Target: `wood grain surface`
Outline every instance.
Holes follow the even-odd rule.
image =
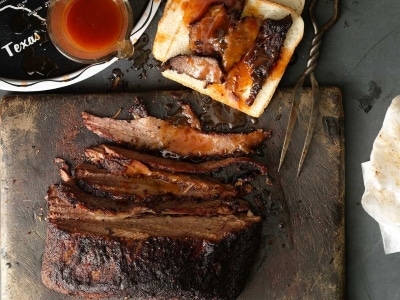
[[[253,272],[245,289],[238,299],[342,299],[344,294],[344,143],[342,100],[340,90],[334,87],[323,87],[321,91],[320,111],[311,147],[300,176],[296,179],[296,172],[307,125],[311,94],[309,89],[304,90],[300,116],[282,170],[277,174],[277,166],[290,109],[292,89],[282,89],[277,91],[270,105],[262,116],[256,120],[214,103],[205,97],[189,91],[159,92],[139,94],[65,95],[25,95],[5,96],[1,102],[0,115],[1,153],[1,299],[69,299],[69,297],[52,292],[42,285],[40,276],[41,260],[43,254],[46,224],[46,192],[49,185],[59,181],[57,169],[53,162],[54,157],[62,157],[73,162],[83,160],[83,147],[99,143],[100,139],[83,128],[79,113],[89,111],[99,115],[108,116],[127,114],[137,96],[148,104],[150,113],[160,117],[165,115],[165,110],[173,108],[180,101],[192,103],[204,122],[208,124],[214,123],[223,130],[235,125],[232,130],[240,131],[251,127],[272,129],[273,135],[256,157],[266,163],[275,186],[279,186],[280,203],[265,201],[265,209],[271,216],[265,221],[262,247],[256,261]],[[220,111],[218,119],[203,112],[207,110]]]

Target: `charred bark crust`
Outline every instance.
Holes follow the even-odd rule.
[[[187,237],[176,238],[164,237],[152,237],[142,240],[135,240],[112,237],[87,235],[58,229],[56,225],[49,223],[47,231],[46,251],[43,262],[42,279],[47,286],[61,293],[92,298],[107,297],[127,297],[132,296],[143,299],[169,299],[173,298],[186,299],[235,299],[244,287],[251,268],[253,258],[259,247],[259,237],[261,233],[261,223],[255,223],[239,232],[233,232],[222,240],[218,242],[211,242],[206,240]]]

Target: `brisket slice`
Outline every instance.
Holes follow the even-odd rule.
[[[281,54],[287,34],[293,22],[291,16],[289,15],[279,20],[267,19],[263,20],[257,36],[253,44],[241,58],[238,62],[236,62],[228,72],[226,76],[226,88],[236,96],[238,100],[244,102],[246,105],[251,106],[264,85],[266,80],[271,74],[280,58]]]
[[[200,178],[198,177],[159,171],[148,174],[128,174],[129,176],[114,174],[105,169],[99,168],[94,165],[88,164],[81,164],[75,168],[75,177],[79,182],[83,189],[99,195],[108,195],[114,198],[125,199],[134,199],[139,200],[151,197],[172,195],[182,197],[192,197],[202,199],[223,199],[234,198],[239,195],[239,190],[232,185],[222,183],[215,179],[211,178]]]
[[[216,200],[199,202],[194,199],[183,199],[174,197],[172,198],[168,197],[164,199],[159,198],[154,201],[141,202],[123,201],[118,201],[107,198],[98,197],[84,191],[71,181],[71,182],[54,185],[50,186],[47,199],[48,203],[48,220],[66,219],[87,220],[85,219],[104,220],[109,219],[113,220],[130,218],[146,214],[177,215],[193,215],[204,216],[227,215],[242,212],[251,214],[250,207],[248,202],[240,199],[226,200]]]
[[[96,202],[89,193],[81,192],[71,181],[66,184],[54,185],[50,187],[48,195],[48,221],[46,245],[42,266],[42,281],[47,287],[62,293],[89,298],[116,297],[124,297],[169,299],[173,298],[188,299],[235,299],[243,288],[259,245],[261,230],[261,219],[251,213],[248,209],[242,210],[238,206],[227,215],[217,213],[213,216],[199,215],[167,215],[155,212],[149,213],[136,213],[137,204],[126,204],[127,208],[117,201],[103,199]],[[81,199],[73,198],[80,195]]]
[[[168,121],[155,118],[156,117],[147,117],[131,120],[119,120],[105,117],[103,118],[84,112],[83,111],[82,116],[84,125],[91,131],[103,138],[138,149],[168,151],[184,157],[204,157],[215,156],[219,157],[237,154],[249,153],[271,136],[271,132],[267,131],[257,130],[247,133],[228,133],[224,134],[204,132],[198,129],[182,125],[175,125]]]
[[[204,56],[218,56],[221,52],[221,40],[229,29],[234,18],[229,13],[227,7],[222,4],[218,4],[214,5],[210,5],[204,15],[196,22],[189,25],[189,49],[194,53]]]
[[[245,63],[251,66],[251,75],[253,82],[250,93],[250,97],[246,100],[246,104],[252,105],[259,92],[263,87],[265,80],[270,74],[274,67],[281,57],[281,53],[287,33],[293,23],[291,15],[289,15],[279,20],[265,19],[261,26],[260,32],[252,49],[247,53],[243,59]]]
[[[116,173],[126,173],[126,170],[137,165],[137,162],[141,162],[150,168],[178,173],[185,173],[194,174],[215,172],[227,167],[234,165],[239,169],[254,170],[255,173],[259,173],[265,175],[267,172],[267,168],[262,164],[247,156],[231,157],[218,160],[210,160],[203,162],[196,163],[174,160],[143,153],[113,145],[100,144],[102,145],[94,146],[85,149],[85,154],[88,159],[95,163]],[[119,165],[119,168],[113,168],[109,165]]]
[[[191,55],[178,55],[167,60],[163,65],[161,70],[163,71],[169,69],[173,70],[180,74],[185,74],[191,77],[204,82],[205,86],[211,84],[221,84],[224,80],[224,74],[222,69],[218,60],[212,57],[201,56]]]

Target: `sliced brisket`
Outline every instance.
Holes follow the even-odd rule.
[[[48,220],[67,219],[74,219],[78,220],[95,219],[103,220],[110,219],[123,219],[137,217],[145,215],[153,215],[157,214],[168,215],[190,215],[201,216],[228,215],[242,212],[251,215],[250,207],[248,202],[240,199],[218,200],[204,201],[200,202],[195,199],[173,197],[157,198],[156,200],[143,202],[123,201],[95,196],[95,195],[83,191],[73,181],[50,186],[48,192]]]
[[[131,297],[143,299],[235,299],[245,285],[255,255],[259,246],[261,230],[261,218],[252,214],[247,203],[241,200],[224,202],[231,211],[220,210],[225,204],[221,201],[209,201],[200,206],[196,202],[186,203],[176,209],[188,209],[184,215],[176,215],[167,210],[175,208],[167,202],[160,203],[149,209],[152,204],[143,204],[128,203],[124,206],[116,200],[100,199],[82,191],[70,179],[67,183],[50,186],[48,197],[49,210],[46,243],[42,266],[42,281],[48,287],[61,293],[88,298]],[[208,216],[206,210],[213,211],[213,216]],[[196,207],[204,209],[196,211]]]
[[[51,185],[47,192],[48,222],[45,250],[42,265],[42,281],[49,288],[68,295],[86,298],[119,298],[132,297],[140,299],[235,299],[244,287],[260,242],[262,226],[261,218],[253,213],[250,203],[237,197],[249,192],[243,182],[229,179],[222,181],[213,173],[232,167],[250,169],[250,174],[266,174],[266,168],[248,157],[235,157],[216,160],[216,156],[238,153],[248,153],[270,135],[260,130],[245,134],[219,134],[202,132],[199,126],[176,125],[153,117],[144,117],[129,121],[98,117],[83,112],[84,123],[89,129],[102,136],[122,144],[130,144],[141,149],[166,150],[185,156],[214,156],[212,160],[198,163],[179,161],[142,153],[112,145],[103,145],[87,148],[85,152],[88,162],[78,164],[72,168],[62,159],[55,160],[59,165],[61,183]]]
[[[102,144],[102,145],[90,147],[85,150],[85,154],[88,159],[93,162],[116,173],[127,173],[130,168],[138,169],[139,165],[138,162],[142,163],[152,169],[164,170],[176,173],[187,173],[194,174],[215,172],[232,165],[248,170],[252,170],[257,173],[264,175],[267,173],[267,168],[262,164],[250,157],[243,156],[237,157],[232,157],[216,160],[210,160],[203,162],[195,163],[170,159],[138,152],[133,150],[120,147],[113,145],[108,145]],[[116,166],[113,168],[109,165]]]
[[[83,164],[76,167],[75,172],[75,176],[82,187],[86,190],[101,196],[109,195],[115,198],[124,199],[142,200],[149,197],[173,195],[183,197],[193,197],[201,199],[221,199],[234,198],[239,196],[239,189],[229,184],[224,184],[210,177],[205,178],[159,171],[156,171],[145,174],[141,173],[132,169],[130,173],[122,175],[117,175],[112,173],[105,169],[102,169],[90,164]]]
[[[250,153],[272,134],[268,131],[256,130],[249,133],[229,133],[225,134],[213,133],[208,133],[189,126],[179,125],[175,125],[165,120],[158,119],[154,117],[147,117],[131,120],[119,120],[105,117],[103,118],[84,112],[83,111],[82,116],[84,125],[90,130],[100,136],[115,142],[139,149],[170,151],[184,157],[217,156],[223,156],[241,153]]]

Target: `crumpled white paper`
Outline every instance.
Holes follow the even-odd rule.
[[[366,212],[372,216],[379,224],[382,236],[385,253],[388,254],[396,252],[400,252],[400,96],[396,96],[387,111],[381,130],[374,142],[369,162],[362,163],[362,167],[365,189],[362,199],[362,205]]]

